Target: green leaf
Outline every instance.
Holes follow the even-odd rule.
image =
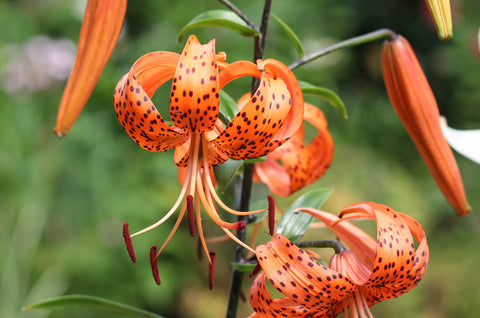
[[[309,83],[305,82],[299,82],[303,94],[305,95],[321,97],[328,102],[338,110],[340,114],[343,119],[347,119],[348,117],[346,108],[343,102],[337,94],[331,90],[326,88],[315,86]]]
[[[225,125],[229,124],[238,111],[239,110],[237,104],[237,102],[229,95],[228,95],[223,89],[220,94],[219,108],[220,114],[220,118]]]
[[[283,235],[293,242],[298,242],[304,234],[313,220],[313,217],[306,213],[293,213],[297,208],[304,207],[312,207],[317,209],[321,207],[322,205],[333,191],[331,188],[321,188],[306,193],[299,197],[281,217],[276,227],[276,232]]]
[[[259,32],[253,28],[248,26],[243,20],[234,13],[230,11],[226,10],[212,10],[203,13],[197,16],[187,23],[180,32],[178,38],[179,42],[182,38],[189,30],[200,27],[221,27],[229,29],[234,31],[242,35],[251,37],[258,36]]]
[[[231,263],[231,264],[237,271],[242,272],[248,272],[248,273],[252,272],[256,265],[257,264],[249,264],[235,263]]]
[[[221,192],[225,191],[225,190],[232,180],[243,163],[245,161],[241,160],[229,159],[222,164],[213,167],[216,180]]]
[[[87,307],[115,313],[130,317],[147,318],[163,318],[163,316],[134,307],[117,302],[112,301],[97,297],[85,295],[68,295],[49,299],[25,306],[22,310],[39,309],[53,309],[65,307]]]
[[[274,18],[276,21],[282,28],[293,42],[298,53],[300,57],[304,57],[304,50],[299,38],[298,37],[290,27],[282,20],[277,16],[271,12],[270,16]]]

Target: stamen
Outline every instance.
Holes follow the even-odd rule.
[[[195,235],[195,218],[194,213],[193,196],[191,195],[187,195],[186,198],[187,207],[187,211],[189,226],[190,233],[193,238]]]
[[[255,267],[249,275],[250,278],[252,278],[262,269],[260,264],[258,262]]]
[[[161,283],[158,270],[158,266],[156,254],[157,254],[156,250],[156,246],[152,246],[150,250],[150,260],[153,276],[157,285],[160,285]]]
[[[128,227],[128,223],[124,222],[126,223],[123,223],[123,235],[127,250],[130,257],[133,263],[136,263],[136,258],[132,242],[129,231]]]
[[[246,226],[245,222],[241,221],[235,223],[237,227],[234,229],[238,230],[241,230],[246,228]]]
[[[273,196],[269,195],[267,196],[268,202],[268,216],[269,234],[272,235],[273,235],[275,231],[275,204]]]
[[[243,290],[242,288],[240,291],[240,298],[241,298],[243,302],[247,302],[247,299]]]
[[[212,220],[218,225],[223,228],[232,230],[236,230],[240,229],[245,228],[245,223],[241,222],[243,225],[238,222],[234,223],[230,223],[223,220],[219,217],[215,207],[207,198],[203,188],[203,185],[200,174],[201,173],[197,172],[197,179],[196,186],[197,190],[196,192],[205,210]],[[208,193],[212,194],[210,191]]]
[[[200,242],[205,254],[208,258],[208,262],[210,263],[211,262],[209,254],[209,252],[205,239],[205,237],[201,220],[201,211],[198,197],[199,196],[195,197],[195,207],[196,219],[197,227],[199,234]]]
[[[255,214],[266,211],[268,209],[262,209],[251,211],[238,211],[231,208],[226,205],[220,198],[216,192],[213,182],[209,174],[210,173],[204,173],[205,175],[205,182],[209,191],[218,205],[226,211],[232,214],[237,215],[250,215]],[[206,168],[207,166],[208,168],[208,160],[204,160],[204,172]]]
[[[212,251],[212,252],[209,253],[210,257],[209,270],[208,277],[209,289],[211,290],[213,289],[214,281],[215,265],[215,261],[216,253]]]

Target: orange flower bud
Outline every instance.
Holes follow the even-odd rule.
[[[452,37],[453,37],[452,17],[451,15],[450,0],[426,0],[426,4],[436,28],[438,36],[442,41],[444,41]]]
[[[67,134],[82,111],[94,88],[113,50],[121,31],[127,6],[127,0],[109,0],[105,1],[95,0],[89,0],[86,9],[81,29],[78,46],[76,60],[62,96],[57,116],[56,125],[53,132],[59,137],[63,137]]]
[[[384,80],[391,101],[398,115],[411,137],[440,189],[449,203],[456,209],[458,215],[465,215],[472,211],[467,201],[460,173],[454,156],[442,133],[440,122],[440,115],[435,98],[413,50],[407,40],[401,36],[396,36],[393,40],[385,43],[382,50],[382,61]]]

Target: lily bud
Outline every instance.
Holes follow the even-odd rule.
[[[127,0],[88,0],[79,38],[76,60],[62,96],[57,116],[56,125],[53,132],[59,137],[63,137],[67,134],[82,111],[94,88],[113,50],[121,31],[127,6]]]
[[[451,10],[450,5],[450,0],[426,0],[426,4],[428,8],[436,28],[438,36],[442,41],[444,41],[452,37],[453,37],[452,22]]]
[[[384,79],[389,97],[398,115],[411,137],[440,189],[449,203],[456,209],[458,215],[465,215],[472,211],[467,201],[460,173],[453,153],[443,135],[440,124],[440,115],[435,98],[416,56],[408,41],[398,34],[392,41],[385,42],[382,51],[382,63]]]

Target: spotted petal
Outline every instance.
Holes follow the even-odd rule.
[[[290,108],[290,95],[284,83],[278,78],[268,73],[264,72],[261,77],[260,86],[254,95],[250,100],[237,114],[223,131],[214,141],[218,147],[228,153],[231,158],[238,159],[254,158],[264,155],[268,149],[278,146],[278,141],[274,142],[272,139],[282,126]]]
[[[258,61],[258,67],[251,63],[244,61],[230,64],[227,68],[220,73],[220,88],[233,79],[243,76],[252,76],[260,78],[260,84],[256,91],[228,125],[213,142],[219,148],[233,158],[238,159],[256,158],[269,153],[282,144],[298,130],[301,124],[303,115],[303,98],[297,80],[289,68],[277,61],[272,60]],[[263,73],[258,69],[264,69]]]
[[[131,138],[146,150],[156,152],[162,152],[182,144],[189,138],[188,133],[175,127],[170,127],[164,120],[159,112],[153,104],[151,98],[156,89],[163,84],[173,76],[179,55],[171,52],[154,52],[143,56],[133,65],[130,71],[119,82],[115,90],[114,99],[115,109],[119,120]]]
[[[280,317],[280,313],[289,317],[309,317],[315,317],[320,316],[317,311],[309,309],[290,300],[289,298],[273,299],[267,289],[265,282],[265,273],[261,272],[255,279],[250,290],[250,303],[255,313],[248,318],[275,317]]]
[[[370,306],[382,300],[397,297],[407,292],[419,283],[427,267],[429,255],[425,234],[421,226],[414,219],[407,215],[393,210],[384,205],[368,202],[353,205],[343,210],[340,215],[345,219],[366,218],[374,219],[377,223],[377,247],[375,260],[369,280],[361,288]],[[420,244],[416,251],[412,233]]]
[[[335,311],[342,300],[350,296],[356,287],[351,280],[339,273],[320,264],[311,257],[304,251],[293,244],[281,234],[275,234],[270,242],[264,245],[257,247],[256,252],[257,258],[269,281],[272,286],[292,300],[296,304],[311,309],[315,309],[320,314],[325,314],[331,311]]]
[[[268,185],[271,191],[275,194],[283,196],[287,196],[317,180],[326,172],[333,158],[333,151],[334,147],[333,140],[328,130],[327,122],[322,112],[312,104],[304,103],[304,120],[312,124],[318,131],[314,139],[306,146],[303,141],[303,127],[291,138],[284,144],[270,154],[265,162],[259,162],[255,164],[255,171],[256,175],[260,180]]]
[[[297,210],[297,212],[302,211],[308,213],[321,221],[343,242],[354,252],[362,264],[366,266],[369,269],[373,268],[376,252],[376,241],[369,235],[361,229],[354,225],[348,222],[338,222],[341,220],[335,215],[331,213],[310,208],[302,208]]]
[[[220,91],[219,87],[217,57],[215,51],[215,39],[204,45],[201,45],[195,36],[191,35],[188,40],[182,53],[173,79],[170,102],[170,114],[172,122],[180,128],[194,132],[202,132],[211,130],[215,124],[218,117],[219,107],[219,95]]]

